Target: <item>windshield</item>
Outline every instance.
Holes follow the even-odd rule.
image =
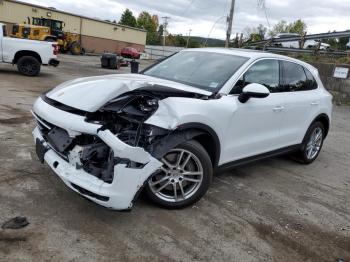
[[[145,71],[143,74],[186,84],[200,88],[211,92],[218,91],[229,79],[249,58],[232,55],[208,52],[192,51],[184,51],[174,55]]]

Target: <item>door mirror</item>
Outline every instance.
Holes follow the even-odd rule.
[[[269,96],[270,92],[266,87],[260,84],[254,83],[252,83],[243,88],[243,90],[241,94],[239,95],[238,99],[241,103],[245,103],[251,98],[267,98],[265,97]]]

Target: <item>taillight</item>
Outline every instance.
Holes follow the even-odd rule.
[[[58,49],[58,45],[56,44],[52,44],[52,46],[54,49],[53,50],[53,54],[56,55],[57,55],[59,50]]]

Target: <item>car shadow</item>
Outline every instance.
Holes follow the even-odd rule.
[[[214,180],[217,176],[217,178],[229,177],[244,178],[249,177],[253,174],[247,171],[247,167],[249,167],[249,169],[258,169],[264,166],[276,163],[278,162],[292,164],[297,164],[297,159],[296,159],[291,155],[280,155],[282,156],[277,156],[259,160],[244,164],[234,167],[223,170],[216,171],[214,174]]]
[[[0,68],[0,76],[3,75],[10,75],[22,77],[27,78],[31,78],[27,76],[25,76],[19,73],[16,69],[17,68],[10,69],[12,68]],[[44,72],[39,72],[41,73],[37,76],[35,77],[43,77],[48,78],[53,76],[55,74]]]

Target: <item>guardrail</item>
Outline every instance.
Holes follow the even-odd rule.
[[[273,38],[262,41],[248,43],[248,46],[264,45],[265,44],[277,42],[277,43],[294,41],[309,40],[313,40],[324,39],[333,38],[346,37],[350,37],[350,29],[346,31],[335,32],[329,33],[314,34],[310,35],[289,37],[277,38]]]
[[[350,55],[350,52],[344,51],[332,51],[324,50],[306,49],[291,48],[275,47],[269,47],[269,46],[264,48],[266,52],[267,51],[276,52],[282,52],[280,53],[287,52],[303,53],[308,54],[316,54],[314,53],[321,54],[332,55],[339,56],[343,56]]]

